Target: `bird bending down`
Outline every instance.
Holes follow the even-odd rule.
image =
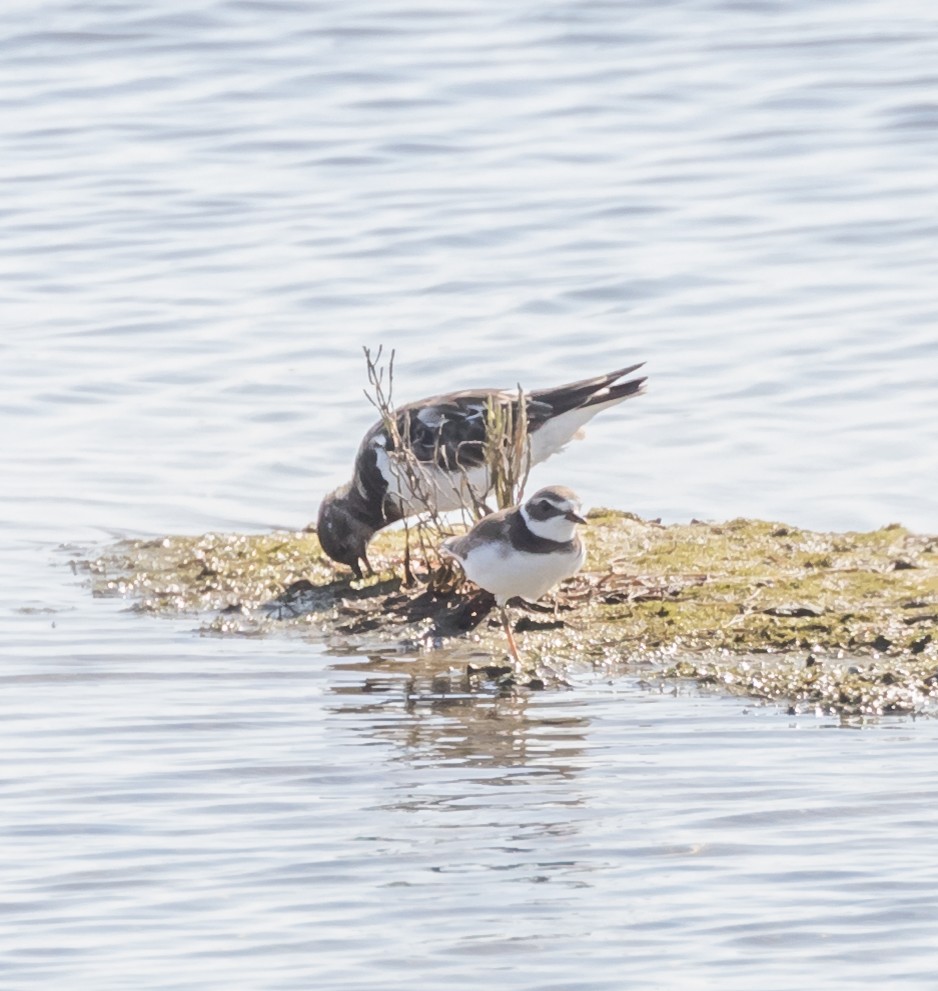
[[[403,406],[393,411],[397,434],[413,456],[399,452],[383,421],[376,423],[364,436],[357,454],[352,479],[326,496],[320,506],[317,527],[319,541],[327,556],[352,568],[357,577],[362,578],[362,563],[370,574],[371,570],[365,551],[375,532],[391,523],[424,511],[444,512],[483,502],[493,486],[486,465],[486,443],[493,428],[489,418],[493,408],[502,408],[517,423],[520,411],[518,391],[486,389],[449,393]],[[528,466],[533,466],[562,450],[589,420],[598,413],[644,391],[645,377],[626,378],[642,366],[637,364],[596,377],[522,394],[526,419]]]
[[[577,525],[587,523],[580,513],[580,503],[574,492],[564,486],[550,486],[539,490],[522,505],[492,513],[478,522],[464,535],[446,539],[441,548],[441,554],[458,560],[468,580],[495,595],[513,659],[521,663],[507,613],[507,600],[516,596],[534,602],[560,582],[578,572],[585,558],[585,547],[576,530]]]

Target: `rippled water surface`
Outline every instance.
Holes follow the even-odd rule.
[[[552,989],[934,987],[938,966],[935,723],[905,720],[848,729],[715,696],[657,694],[632,676],[580,673],[569,691],[505,699],[411,676],[408,658],[338,656],[303,638],[232,639],[198,636],[196,617],[160,622],[92,598],[67,562],[117,535],[304,526],[325,489],[343,480],[371,410],[362,397],[361,345],[396,347],[399,399],[474,385],[547,385],[646,359],[650,393],[590,425],[589,439],[537,471],[536,481],[569,483],[589,501],[674,520],[752,515],[836,530],[899,522],[938,532],[935,484],[938,443],[938,9],[929,3],[520,2],[516,3],[85,2],[11,3],[0,10],[0,328],[0,753],[0,986],[113,988]]]

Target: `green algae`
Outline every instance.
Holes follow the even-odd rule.
[[[563,683],[565,672],[584,664],[653,674],[662,684],[679,678],[795,708],[853,715],[928,711],[938,694],[938,541],[893,524],[868,533],[821,533],[760,520],[665,525],[604,508],[590,514],[588,559],[583,572],[565,585],[543,611],[519,616],[519,637],[530,668],[521,679],[530,685]],[[505,643],[496,624],[482,619],[462,641],[448,638],[466,619],[450,575],[408,588],[401,579],[404,541],[402,532],[380,533],[370,552],[379,573],[375,578],[353,583],[323,555],[313,532],[302,531],[249,535],[218,534],[120,542],[85,564],[96,595],[129,598],[137,610],[161,615],[198,614],[206,633],[259,635],[291,627],[313,632],[336,647],[379,649],[405,645],[429,668],[464,663],[469,670],[500,670]]]
[[[257,608],[275,597],[291,584],[302,579],[312,582],[327,582],[333,574],[331,563],[322,553],[315,535],[307,532],[275,532],[259,535],[209,533],[199,536],[171,536],[148,540],[123,540],[106,549],[99,557],[81,563],[92,575],[92,589],[95,596],[128,598],[135,601],[135,608],[142,612],[172,614]]]

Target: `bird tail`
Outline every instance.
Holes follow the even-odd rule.
[[[530,398],[538,403],[544,403],[551,407],[554,416],[576,409],[602,404],[612,404],[643,392],[647,377],[643,376],[619,381],[643,366],[643,362],[599,376],[547,389],[535,390],[529,393]]]

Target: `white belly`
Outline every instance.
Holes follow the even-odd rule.
[[[489,544],[476,547],[462,563],[466,576],[480,587],[494,594],[498,603],[502,605],[509,599],[516,596],[532,602],[540,598],[562,581],[578,572],[585,558],[585,550],[581,541],[577,550],[563,554],[536,554],[516,551],[503,544]]]
[[[576,438],[581,428],[598,413],[624,401],[624,397],[588,407],[575,409],[554,417],[544,424],[530,436],[530,448],[532,464],[541,463],[554,454],[560,452],[572,439]]]
[[[488,472],[483,466],[450,473],[433,465],[419,465],[411,468],[406,461],[390,455],[383,447],[377,446],[376,451],[378,468],[388,485],[387,495],[397,503],[405,516],[426,512],[429,508],[441,513],[472,506],[474,499],[481,503],[489,491],[490,485]]]

